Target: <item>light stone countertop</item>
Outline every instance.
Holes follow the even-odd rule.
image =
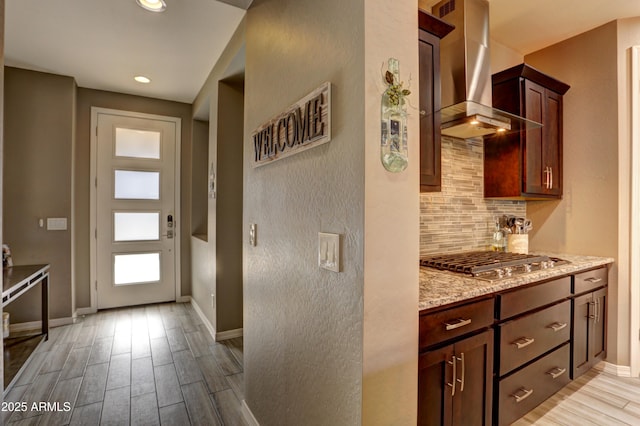
[[[614,259],[610,258],[563,254],[537,253],[559,258],[569,261],[569,264],[557,266],[553,268],[533,272],[495,281],[482,280],[466,275],[443,271],[430,268],[420,267],[420,287],[419,310],[429,309],[473,298],[498,292],[534,282],[574,273],[604,265],[613,263]]]

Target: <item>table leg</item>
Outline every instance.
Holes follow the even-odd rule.
[[[42,296],[42,304],[41,302],[42,310],[42,332],[45,336],[45,340],[48,340],[49,328],[49,275],[47,274],[41,282]]]

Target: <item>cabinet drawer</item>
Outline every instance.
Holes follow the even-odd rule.
[[[500,325],[500,364],[499,375],[503,375],[549,350],[570,339],[571,308],[570,299],[563,302],[540,311]]]
[[[420,349],[445,341],[492,325],[494,320],[494,299],[486,299],[480,301],[437,312],[424,314],[420,316],[419,332],[420,334]]]
[[[571,296],[571,276],[559,279],[534,286],[498,295],[499,311],[499,319],[505,319],[545,305],[553,303],[560,300]]]
[[[606,267],[601,268],[589,271],[575,275],[574,280],[574,286],[573,293],[578,294],[598,288],[607,285],[608,281],[608,268]]]
[[[560,389],[570,382],[569,373],[569,345],[568,343],[518,372],[504,379],[499,382],[499,425],[505,425],[510,424],[541,403]]]

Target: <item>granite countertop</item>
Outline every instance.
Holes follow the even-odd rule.
[[[495,281],[487,281],[460,274],[428,268],[420,267],[420,287],[419,310],[429,309],[517,287],[523,285],[560,276],[566,275],[608,264],[613,263],[615,259],[611,258],[562,254],[538,253],[567,260],[568,264],[556,266],[554,268],[537,271]]]

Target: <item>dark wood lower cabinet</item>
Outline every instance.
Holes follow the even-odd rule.
[[[436,308],[419,313],[418,425],[472,426],[507,425],[520,418],[605,357],[607,302],[608,268],[604,266],[571,275],[497,292],[489,297]]]
[[[572,344],[573,346],[572,373],[571,377],[575,379],[587,371],[599,361],[604,359],[606,348],[606,328],[605,330],[607,288],[606,287],[574,298],[573,303],[574,308],[573,313],[573,326],[574,324]]]
[[[479,334],[465,338],[444,347],[424,352],[419,358],[418,425],[491,425],[492,416],[493,362],[493,330],[488,330]]]
[[[498,385],[499,415],[498,413],[499,425],[508,425],[521,417],[541,403],[570,382],[569,373],[570,352],[568,342],[565,345],[500,381]]]

